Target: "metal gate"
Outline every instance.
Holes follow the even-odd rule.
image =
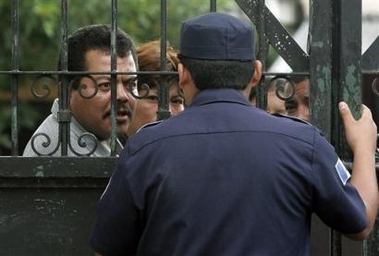
[[[19,0],[10,0],[12,4],[11,14],[12,20],[12,51],[12,70],[0,70],[0,74],[11,78],[10,106],[11,110],[11,155],[0,156],[0,255],[84,255],[91,254],[88,244],[88,239],[95,212],[95,205],[111,174],[117,158],[113,152],[110,157],[102,158],[78,157],[45,157],[31,158],[19,156],[19,110],[18,91],[21,77],[25,75],[38,75],[50,77],[59,73],[52,71],[43,71],[19,70],[20,55],[19,30]],[[310,109],[311,113],[311,123],[320,128],[336,148],[342,158],[347,164],[351,163],[351,155],[344,140],[341,122],[336,106],[339,100],[344,99],[351,106],[355,116],[359,116],[359,105],[366,100],[374,115],[378,115],[377,97],[379,58],[379,36],[363,54],[361,50],[362,1],[340,0],[309,0],[310,17],[308,51],[303,51],[266,5],[264,0],[236,0],[237,5],[253,22],[259,35],[258,56],[265,66],[269,45],[273,48],[285,59],[292,69],[291,73],[274,73],[264,72],[264,77],[277,76],[284,77],[296,75],[309,76],[311,87]],[[312,255],[379,255],[379,228],[378,223],[369,238],[362,243],[347,241],[339,234],[326,228],[316,219],[312,233]],[[61,0],[61,18],[62,45],[67,38],[67,26],[68,0]],[[167,0],[161,0],[161,37],[164,41],[166,37]],[[117,27],[117,0],[112,0],[109,14],[112,18],[112,28]],[[258,90],[258,106],[265,108],[265,90],[261,85]],[[160,114],[167,113],[168,106],[167,97],[160,97]],[[209,0],[209,11],[217,11],[217,0]],[[63,86],[59,89],[62,100],[67,101],[67,88]],[[62,122],[61,129],[68,130],[67,123]],[[63,138],[62,145],[67,144],[67,138]],[[117,137],[114,130],[111,138]]]

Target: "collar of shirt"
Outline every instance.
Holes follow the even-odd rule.
[[[105,140],[99,141],[93,134],[93,137],[84,137],[85,142],[87,146],[86,147],[90,152],[96,145],[96,149],[91,156],[95,156],[99,157],[110,156],[111,151],[110,146],[110,140]],[[71,140],[77,140],[85,134],[90,132],[85,130],[73,116],[71,116],[70,128],[70,132]],[[58,119],[59,103],[59,99],[55,99],[51,109],[51,112],[57,121]],[[119,154],[123,148],[123,147],[118,139],[116,141],[116,153]],[[74,146],[76,150],[78,148],[73,145]]]
[[[251,106],[251,104],[241,92],[237,90],[233,89],[208,89],[200,91],[199,91],[195,97],[192,103],[189,107],[194,106],[202,105],[217,102],[227,102],[236,103],[244,105]]]

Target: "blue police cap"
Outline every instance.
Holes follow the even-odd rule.
[[[230,15],[216,12],[212,12],[201,16],[190,19],[184,22],[181,27],[180,54],[186,57],[198,59],[219,60],[241,60],[243,61],[254,60],[254,34],[252,25],[237,18]]]

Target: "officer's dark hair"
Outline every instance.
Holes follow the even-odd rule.
[[[249,97],[248,98],[250,102],[257,97],[257,87],[252,87],[249,93]]]
[[[178,56],[183,65],[188,69],[196,86],[199,90],[227,88],[239,90],[245,89],[254,74],[254,60],[247,61],[231,60],[206,60],[189,58],[179,54]]]
[[[85,57],[86,53],[91,50],[99,50],[110,54],[111,50],[111,29],[110,25],[100,24],[90,25],[79,29],[68,37],[67,48],[67,56],[68,54],[67,65],[68,71],[87,71],[88,69]],[[130,36],[120,29],[118,28],[116,32],[116,40],[117,56],[122,58],[131,54],[138,68],[138,61],[135,46]],[[73,89],[78,89],[80,79],[75,79],[78,77],[74,75],[68,75],[67,78]],[[61,48],[59,55],[58,66],[58,70],[61,71],[63,67],[64,58],[63,57],[63,49]],[[61,84],[64,75],[59,75],[58,79]]]

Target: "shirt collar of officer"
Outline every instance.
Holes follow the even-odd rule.
[[[249,106],[251,105],[249,101],[246,98],[240,91],[233,89],[207,89],[205,90],[199,91],[194,98],[193,103],[189,106],[195,106],[218,102],[225,102],[236,103]]]

